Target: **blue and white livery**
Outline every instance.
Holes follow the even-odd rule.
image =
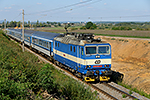
[[[29,30],[25,30],[24,35],[25,39],[24,43],[29,47],[38,51],[50,58],[55,64],[70,70],[71,71],[77,75],[83,78],[86,82],[93,81],[109,81],[112,74],[111,67],[111,45],[105,41],[101,41],[101,39],[94,39],[94,38],[93,34],[83,34],[71,33],[63,34],[46,32],[42,32]],[[18,41],[22,42],[22,30],[16,29],[7,29],[7,35],[17,40]]]

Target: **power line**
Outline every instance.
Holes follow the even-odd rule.
[[[69,10],[79,9],[79,8],[87,6],[101,1],[103,0],[97,0],[92,2],[91,2],[87,4],[82,4],[81,6],[81,4],[77,7],[75,7]],[[45,14],[40,16],[43,16],[37,19],[38,20],[49,15]],[[59,13],[59,14],[64,12],[60,11],[58,11],[51,14],[57,13]],[[25,14],[28,15],[30,14]],[[49,16],[52,17],[51,15]],[[87,2],[87,1],[86,0],[86,2]],[[74,5],[75,5],[75,4],[74,3]],[[60,8],[61,8],[61,7],[60,6]]]
[[[20,16],[22,14],[20,13],[15,17],[14,16],[13,20]]]
[[[84,1],[77,3],[65,6],[56,8],[54,9],[48,10],[37,12],[26,14],[27,15],[31,15],[39,13],[37,14],[42,13],[43,13],[57,10],[67,8],[72,6],[76,6],[77,5],[86,3],[91,1],[93,0],[88,0]]]

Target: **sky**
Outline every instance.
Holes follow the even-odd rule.
[[[4,20],[5,19],[8,21],[22,21],[22,10],[24,9],[25,14],[24,19],[26,21],[31,21],[33,22],[38,20],[41,21],[49,21],[54,22],[69,21],[67,22],[76,21],[82,22],[93,21],[145,21],[150,22],[150,0],[0,0],[0,20]]]

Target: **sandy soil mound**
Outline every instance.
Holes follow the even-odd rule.
[[[146,92],[146,93],[150,93],[150,40],[136,40],[132,39],[116,38],[110,38],[102,37],[100,38],[104,39],[110,43],[112,47],[112,70],[116,71],[123,74],[124,75],[123,80],[126,84],[132,85],[132,86],[142,90]]]

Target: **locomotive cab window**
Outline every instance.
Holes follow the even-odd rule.
[[[98,49],[98,53],[101,54],[109,54],[110,53],[110,49],[109,46],[99,46]]]
[[[94,47],[86,47],[86,54],[96,54],[96,46]]]

